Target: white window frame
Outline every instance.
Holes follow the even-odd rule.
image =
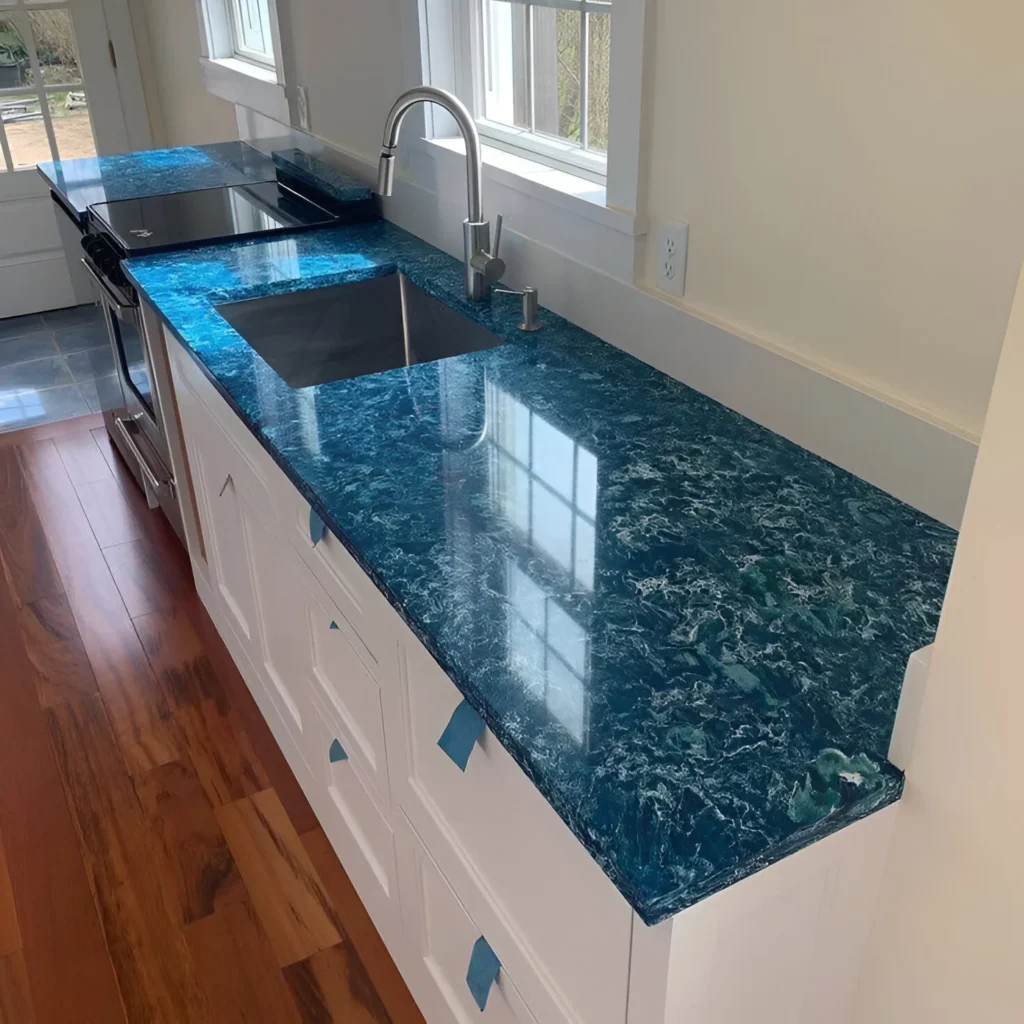
[[[241,32],[236,23],[236,0],[196,0],[201,32],[200,46],[205,85],[209,92],[232,103],[247,106],[281,122],[289,122],[289,108],[286,95],[278,14],[275,0],[265,0],[269,19],[269,28],[274,60],[272,64],[266,63],[265,56],[256,55],[239,48],[235,37]]]
[[[230,27],[232,35],[233,55],[237,59],[249,61],[262,67],[276,69],[279,46],[275,43],[270,10],[273,5],[272,0],[227,0],[230,16]],[[247,48],[242,41],[245,32],[241,22],[243,17],[242,4],[248,5],[253,2],[260,8],[266,11],[267,17],[266,33],[269,38],[272,52],[268,54],[263,51],[258,51]]]
[[[483,39],[478,19],[479,0],[418,0],[422,81],[454,91],[473,112],[486,146],[512,153],[539,167],[569,172],[583,184],[598,182],[604,185],[603,205],[636,216],[639,206],[643,72],[646,0],[612,0],[611,53],[610,137],[605,168],[598,166],[576,147],[481,120],[483,105],[478,84],[479,41],[474,48],[473,39]],[[444,140],[455,136],[454,124],[444,115],[430,111],[426,118],[427,139]]]
[[[465,62],[471,69],[470,87],[473,97],[473,106],[480,134],[488,143],[515,154],[538,159],[549,166],[577,174],[592,181],[605,183],[607,175],[607,154],[590,151],[584,142],[580,144],[528,129],[518,128],[490,120],[485,116],[486,38],[482,7],[486,0],[456,0],[464,6],[462,17],[469,30],[469,55]],[[581,53],[586,61],[588,37],[585,28],[587,14],[596,13],[611,16],[614,0],[519,0],[513,5],[523,7],[529,19],[532,10],[539,7],[577,11],[581,16]],[[584,89],[581,106],[586,107],[588,90]],[[581,125],[585,140],[587,120],[584,116]]]

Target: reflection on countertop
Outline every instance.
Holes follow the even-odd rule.
[[[547,329],[529,337],[515,330],[520,310],[514,296],[472,306],[462,298],[462,264],[384,221],[352,227],[129,261],[129,272],[238,414],[352,553],[645,921],[653,923],[900,797],[903,776],[885,759],[907,657],[933,639],[957,535],[946,527],[546,311]],[[292,390],[213,309],[219,303],[393,274],[397,271],[501,336],[507,344],[457,358]]]
[[[74,210],[83,222],[89,205],[97,203],[275,180],[276,170],[273,160],[243,142],[237,141],[169,149],[136,151],[128,153],[40,163],[37,169],[69,208]]]

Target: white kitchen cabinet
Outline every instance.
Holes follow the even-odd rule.
[[[652,928],[644,924],[488,729],[474,747],[464,773],[436,745],[462,695],[331,532],[314,544],[309,535],[309,506],[177,342],[167,341],[209,565],[194,551],[198,590],[353,883],[430,1024],[481,1020],[507,1024],[838,1024],[846,1023],[877,895],[896,804],[744,879]],[[465,978],[474,945],[482,935],[502,965],[482,1014],[470,994]]]

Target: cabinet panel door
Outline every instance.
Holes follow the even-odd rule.
[[[242,505],[247,533],[251,540],[252,573],[256,588],[260,639],[258,663],[271,697],[308,766],[312,771],[309,696],[312,669],[312,641],[305,584],[305,566],[288,544],[265,528],[247,506]]]
[[[179,389],[179,403],[182,414],[182,428],[197,494],[197,501],[208,548],[207,556],[212,567],[215,587],[235,630],[247,645],[252,643],[256,620],[255,596],[249,561],[248,546],[240,499],[231,474],[237,469],[233,448],[217,423],[186,386]]]
[[[487,940],[500,960],[503,954],[502,946],[483,934],[444,877],[403,814],[398,813],[396,838],[398,847],[405,951],[408,963],[402,967],[417,1002],[428,1024],[470,1024],[479,1020],[485,1024],[537,1024],[503,964],[488,992],[484,1011],[480,1010],[466,981],[475,943],[482,937]]]

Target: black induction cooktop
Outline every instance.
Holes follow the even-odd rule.
[[[252,237],[329,225],[339,218],[278,181],[257,183],[94,204],[89,209],[93,224],[127,255],[142,255],[245,236]]]

